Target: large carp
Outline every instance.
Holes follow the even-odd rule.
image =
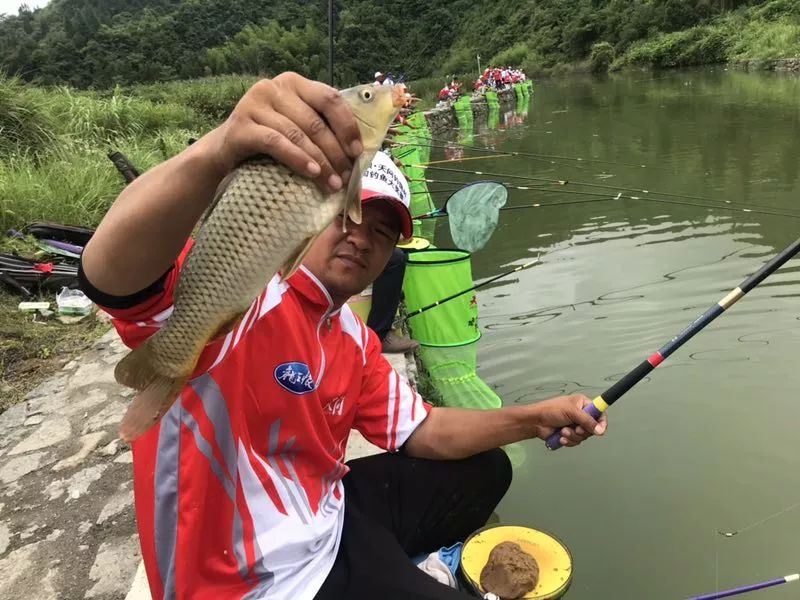
[[[175,293],[173,312],[161,329],[120,361],[114,372],[119,383],[138,390],[120,425],[120,435],[124,441],[133,441],[159,420],[171,406],[193,372],[207,343],[234,326],[274,274],[280,271],[285,279],[298,267],[305,253],[321,231],[329,225],[337,214],[347,214],[354,222],[361,223],[360,179],[382,144],[390,125],[409,98],[403,86],[381,86],[363,85],[341,91],[342,97],[351,109],[359,128],[364,151],[355,164],[347,190],[325,195],[313,182],[266,157],[253,158],[239,165],[223,183],[182,269]]]

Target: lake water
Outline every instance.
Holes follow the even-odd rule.
[[[547,160],[524,157],[488,158],[438,166],[571,181],[544,191],[510,191],[508,206],[550,202],[557,206],[503,213],[490,244],[473,256],[473,275],[478,282],[541,255],[542,263],[478,293],[482,338],[478,344],[479,374],[511,405],[576,391],[594,397],[664,343],[800,234],[800,79],[719,69],[544,81],[537,85],[527,114],[508,115],[495,130],[477,122],[475,135],[457,134],[470,144],[565,157]],[[554,533],[568,545],[574,557],[574,577],[569,600],[676,599],[778,577],[800,571],[800,506],[727,539],[716,531],[742,529],[800,501],[800,261],[794,259],[681,349],[611,408],[609,436],[551,454],[540,442],[524,442],[511,490],[497,509],[502,522],[528,525]],[[796,583],[746,596],[776,600],[800,597]],[[753,209],[793,212],[798,218],[738,212],[713,207],[726,201]],[[469,181],[477,176],[429,169],[429,179]],[[651,190],[648,199],[610,199],[624,188]],[[654,201],[656,191],[675,195],[666,198],[699,206]],[[449,245],[445,224],[438,227],[437,246]],[[568,191],[608,193],[607,198],[576,195]],[[443,150],[435,150],[431,160],[446,158]],[[578,183],[605,184],[609,189],[583,186]],[[494,177],[523,186],[525,181]],[[463,156],[482,155],[466,149]]]

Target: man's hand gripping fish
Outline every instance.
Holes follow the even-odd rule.
[[[120,361],[115,370],[117,382],[139,391],[120,424],[120,437],[127,442],[133,441],[158,421],[168,410],[191,376],[206,345],[216,337],[231,330],[274,274],[280,271],[285,280],[299,267],[305,253],[321,231],[327,227],[337,214],[344,214],[357,223],[361,223],[360,180],[382,143],[390,125],[409,98],[403,85],[380,87],[364,85],[340,91],[358,123],[364,151],[354,166],[347,190],[329,194],[322,193],[313,182],[298,175],[268,157],[252,158],[238,166],[222,184],[210,213],[201,228],[183,268],[174,297],[174,311],[160,330]]]

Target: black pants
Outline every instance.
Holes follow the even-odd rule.
[[[503,450],[492,450],[461,461],[438,461],[408,458],[402,454],[381,454],[348,462],[351,470],[345,478],[345,513],[343,534],[335,564],[315,600],[475,600],[473,596],[439,583],[414,565],[408,557],[423,553],[428,553],[462,540],[483,526],[510,485],[512,472],[509,460]]]
[[[371,309],[366,324],[377,334],[379,339],[383,340],[392,327],[395,315],[401,298],[403,281],[407,259],[406,253],[396,247],[383,271],[375,280],[373,284]]]

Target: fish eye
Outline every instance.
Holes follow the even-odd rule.
[[[369,102],[374,98],[374,94],[372,90],[366,89],[361,91],[360,95],[363,101]]]

